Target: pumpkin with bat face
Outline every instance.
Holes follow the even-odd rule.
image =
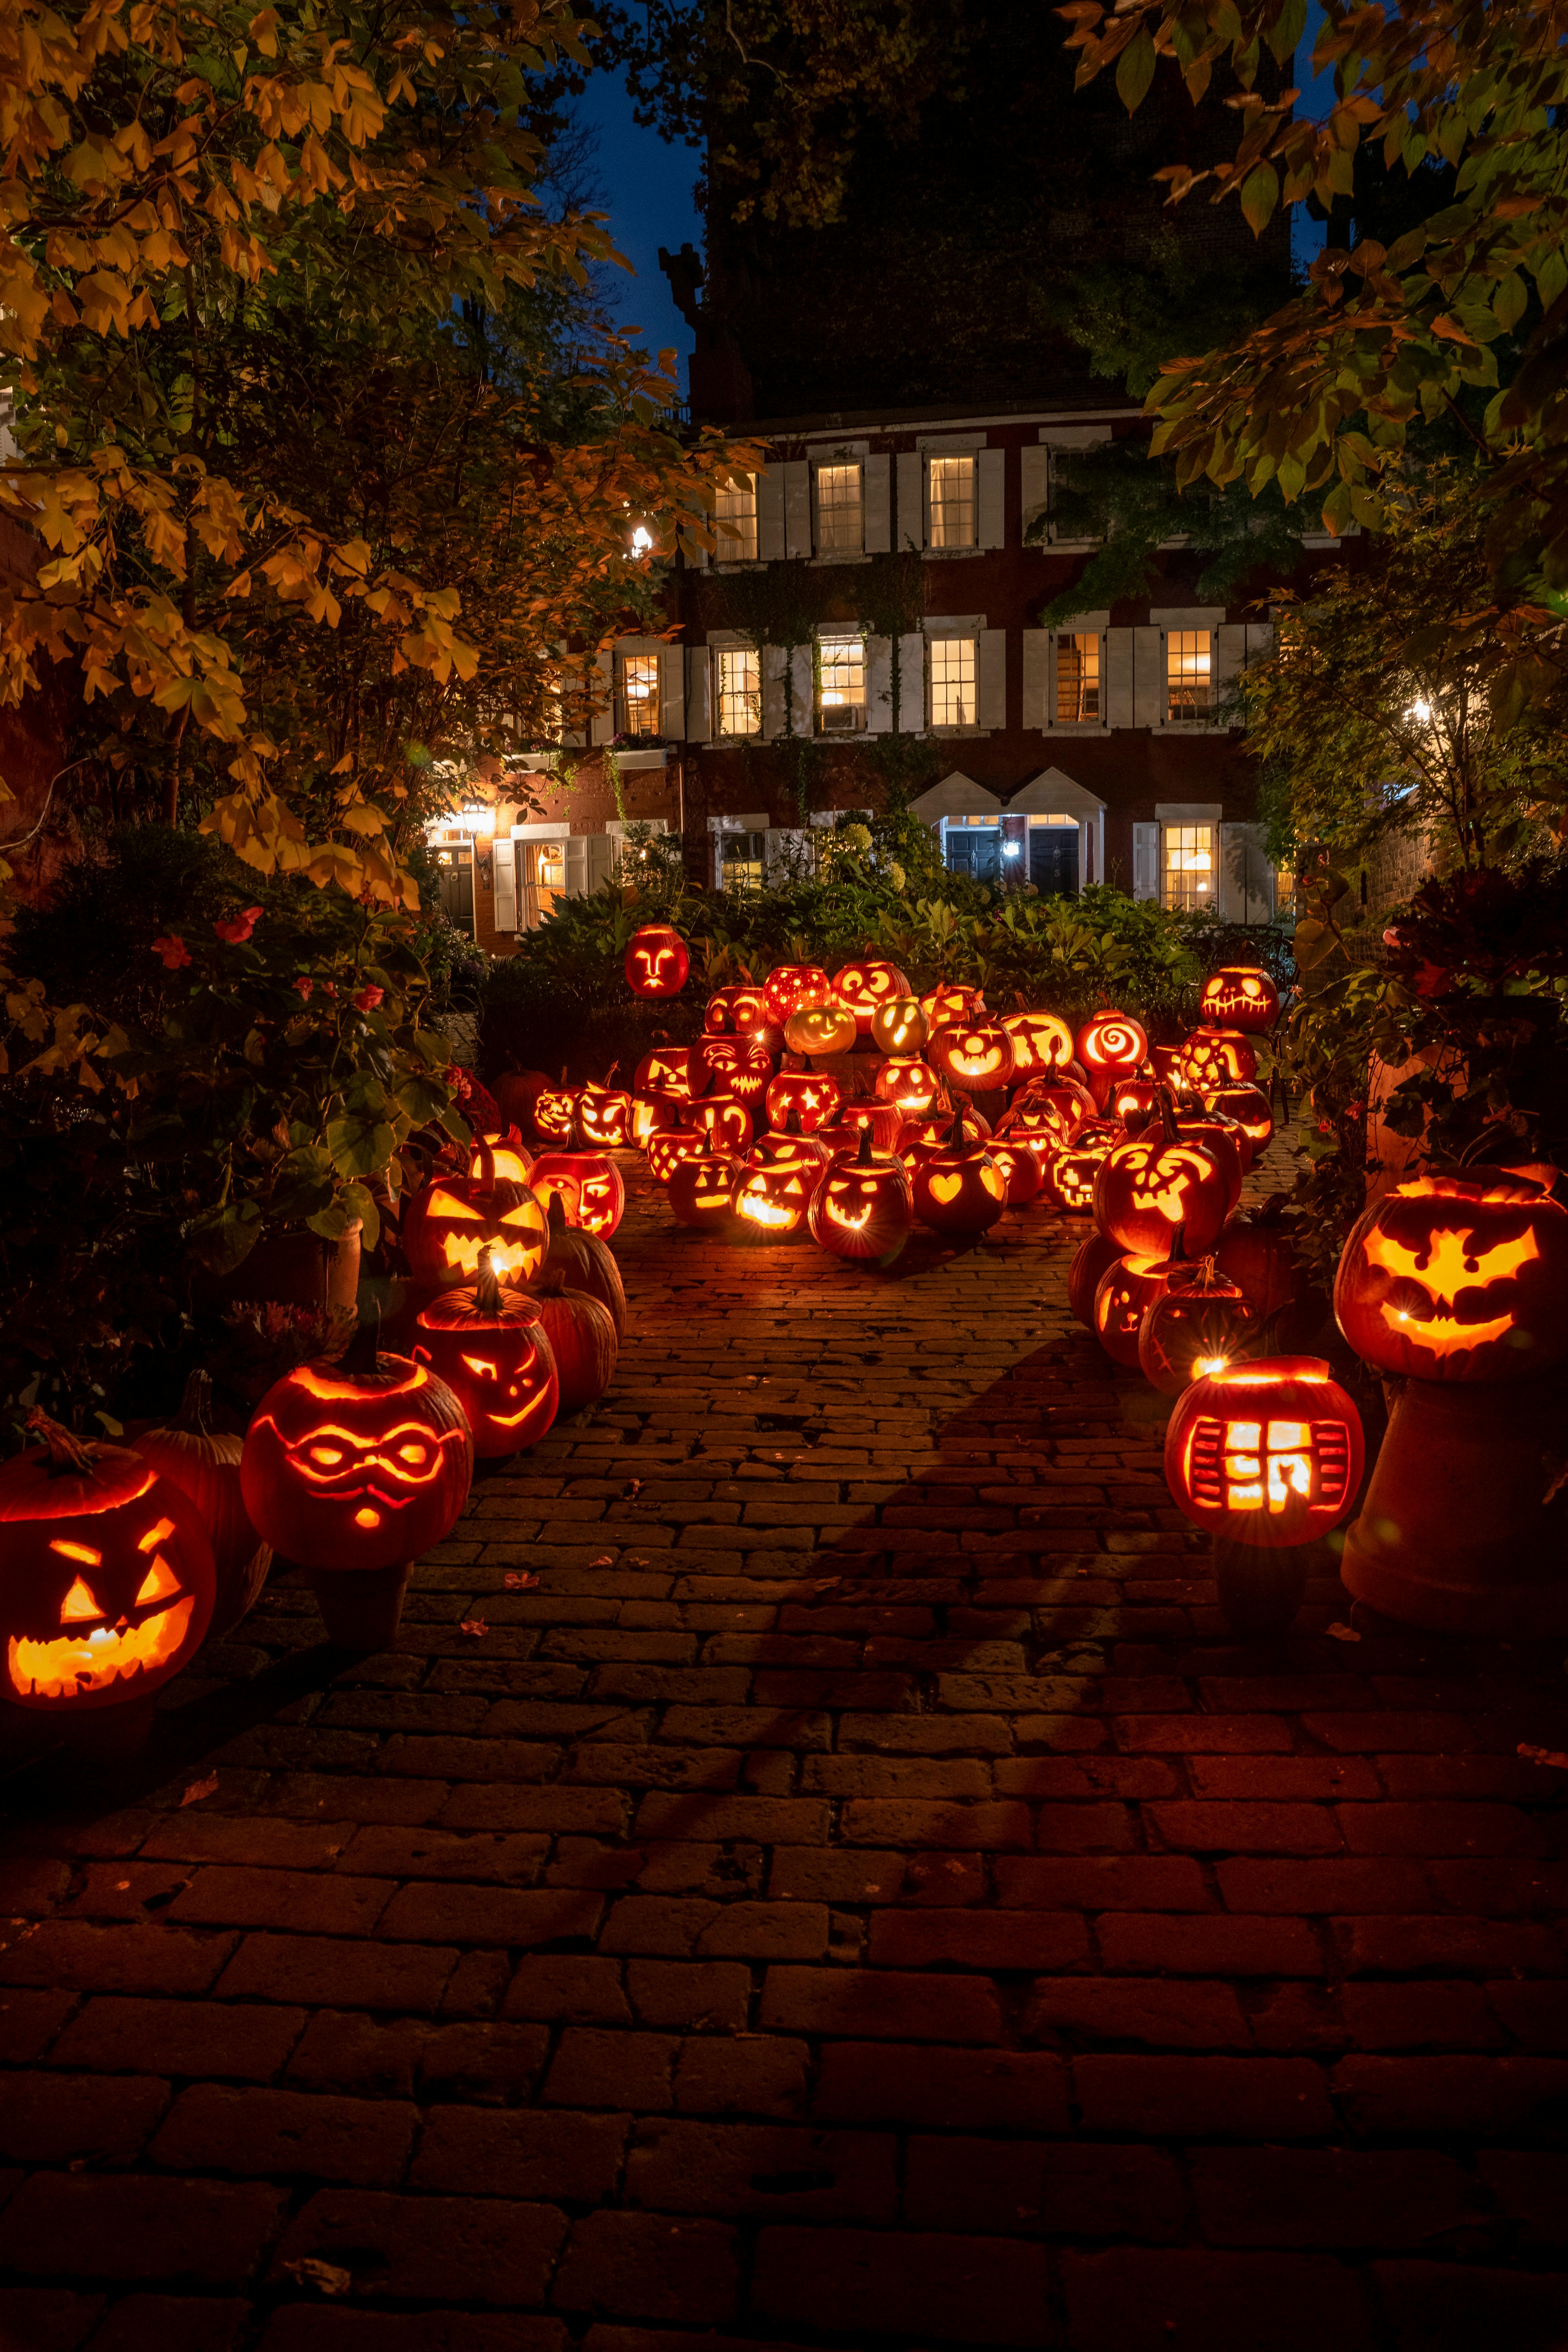
[[[542,1154],[534,1165],[531,1188],[548,1216],[550,1198],[558,1198],[567,1224],[607,1238],[616,1231],[626,1209],[626,1188],[619,1170],[605,1153],[575,1148],[566,1151]]]
[[[402,1223],[402,1242],[415,1282],[428,1289],[456,1287],[477,1278],[481,1252],[489,1251],[499,1279],[516,1287],[527,1285],[542,1263],[546,1241],[546,1215],[543,1202],[528,1183],[495,1176],[493,1155],[482,1144],[477,1155],[480,1172],[466,1177],[445,1175],[434,1179],[408,1201]]]
[[[1014,1069],[1012,1040],[999,1022],[983,1021],[949,1025],[934,1032],[927,1047],[927,1058],[950,1085],[970,1095],[987,1094],[1007,1087]]]
[[[712,1139],[719,1148],[737,1157],[750,1147],[755,1128],[751,1109],[727,1092],[710,1096],[694,1105],[682,1116],[694,1130]]]
[[[770,1127],[782,1131],[792,1115],[798,1118],[801,1132],[815,1133],[831,1125],[837,1118],[843,1101],[842,1089],[835,1077],[809,1069],[781,1072],[770,1081],[765,1093],[765,1108]]]
[[[869,1129],[861,1129],[855,1154],[837,1159],[821,1173],[809,1209],[809,1228],[814,1239],[828,1253],[851,1259],[888,1262],[900,1252],[913,1227],[912,1194],[909,1175],[899,1160],[876,1155]]]
[[[980,990],[958,984],[940,982],[919,999],[931,1034],[943,1027],[980,1019],[985,1014],[984,998]]]
[[[1059,1070],[1074,1058],[1074,1034],[1069,1024],[1058,1015],[1044,1012],[1021,1012],[1001,1015],[1001,1024],[1013,1044],[1015,1076],[1028,1079]]]
[[[1207,1146],[1177,1134],[1168,1097],[1162,1100],[1161,1117],[1108,1155],[1095,1179],[1093,1206],[1098,1227],[1131,1255],[1156,1259],[1168,1255],[1177,1229],[1183,1229],[1189,1254],[1205,1253],[1216,1243],[1232,1203],[1228,1171]]]
[[[545,1142],[564,1142],[570,1138],[575,1120],[577,1090],[570,1087],[563,1070],[559,1086],[549,1086],[540,1091],[533,1103],[533,1118],[536,1133]]]
[[[1237,1283],[1218,1271],[1212,1256],[1185,1266],[1148,1306],[1137,1336],[1136,1360],[1141,1371],[1161,1394],[1180,1395],[1194,1378],[1222,1370],[1244,1358],[1256,1344],[1258,1318]]]
[[[1252,1081],[1257,1072],[1257,1053],[1242,1033],[1200,1026],[1191,1033],[1181,1049],[1180,1069],[1185,1083],[1200,1095],[1220,1086]]]
[[[25,1708],[70,1712],[121,1705],[151,1694],[190,1662],[205,1634],[215,1604],[216,1580],[211,1540],[195,1503],[136,1452],[79,1440],[35,1409],[28,1418],[29,1433],[42,1441],[0,1466],[0,1622],[5,1637],[3,1696]]]
[[[833,989],[838,999],[855,1017],[859,1036],[870,1036],[874,1017],[880,1007],[910,996],[910,982],[898,968],[887,961],[868,960],[848,963],[833,975]]]
[[[1116,1244],[1097,1232],[1090,1232],[1080,1244],[1070,1264],[1068,1281],[1068,1304],[1075,1320],[1093,1330],[1095,1297],[1101,1276],[1123,1256]]]
[[[1279,1014],[1279,1003],[1277,988],[1267,972],[1255,967],[1226,966],[1214,972],[1205,982],[1199,997],[1199,1011],[1202,1023],[1214,1027],[1252,1034],[1271,1028]]]
[[[500,1289],[487,1260],[476,1286],[440,1294],[418,1313],[414,1360],[427,1364],[455,1394],[467,1418],[477,1457],[502,1458],[537,1443],[551,1428],[557,1410],[558,1386],[554,1360],[542,1328],[539,1302],[528,1293]]]
[[[1267,1148],[1275,1129],[1270,1099],[1258,1086],[1243,1082],[1229,1083],[1204,1091],[1203,1100],[1210,1112],[1234,1121],[1249,1141],[1255,1160]]]
[[[1121,1128],[1096,1119],[1084,1123],[1068,1140],[1048,1145],[1042,1156],[1043,1191],[1053,1204],[1069,1215],[1089,1215],[1094,1208],[1096,1181],[1108,1156],[1124,1140]]]
[[[946,1144],[921,1160],[912,1171],[911,1196],[915,1218],[939,1234],[956,1237],[976,1235],[987,1230],[1002,1216],[1006,1205],[1006,1184],[983,1140],[964,1139],[962,1113],[955,1111]]]
[[[389,1569],[414,1559],[447,1538],[465,1506],[471,1479],[474,1448],[463,1408],[448,1386],[426,1366],[404,1356],[378,1354],[373,1327],[362,1326],[342,1360],[309,1362],[287,1373],[263,1397],[246,1435],[241,1467],[242,1493],[252,1521],[281,1557],[311,1570],[357,1571]]]
[[[855,1015],[834,998],[796,1011],[784,1024],[784,1041],[790,1051],[815,1059],[852,1052],[858,1033]]]
[[[1102,1276],[1095,1292],[1092,1324],[1103,1349],[1112,1360],[1126,1369],[1138,1370],[1140,1331],[1146,1313],[1188,1265],[1185,1260],[1155,1259],[1129,1254],[1119,1258]]]
[[[626,1091],[610,1087],[607,1077],[603,1086],[588,1081],[579,1092],[577,1102],[577,1127],[583,1139],[596,1150],[626,1148],[632,1141],[633,1098]]]
[[[625,952],[624,970],[627,985],[637,996],[650,999],[667,999],[677,995],[685,986],[690,969],[689,950],[679,933],[668,924],[642,925],[634,934]]]
[[[942,1087],[938,1075],[922,1059],[887,1059],[878,1066],[874,1086],[874,1098],[895,1105],[905,1118],[923,1119],[933,1112],[941,1097]]]
[[[733,1176],[730,1206],[738,1232],[764,1242],[798,1239],[805,1232],[811,1198],[825,1164],[816,1138],[776,1137],[761,1139]]]
[[[635,1075],[635,1091],[637,1096],[655,1096],[680,1104],[698,1098],[710,1088],[710,1076],[696,1046],[662,1046],[650,1051],[638,1064]]]
[[[918,999],[907,993],[891,998],[877,1006],[870,1023],[870,1036],[882,1053],[895,1059],[918,1055],[930,1035],[930,1025]]]
[[[1094,1014],[1077,1034],[1076,1058],[1089,1074],[1091,1081],[1098,1072],[1118,1076],[1136,1072],[1148,1058],[1149,1046],[1146,1034],[1140,1024],[1121,1012],[1108,1008]]]
[[[761,1104],[773,1073],[773,1056],[763,1035],[757,1032],[704,1039],[699,1051],[716,1091],[727,1094],[751,1108]]]
[[[705,1139],[707,1149],[701,1156],[681,1161],[673,1171],[665,1191],[671,1213],[679,1223],[702,1232],[728,1232],[731,1229],[731,1194],[741,1162],[710,1135]]]
[[[1196,1377],[1178,1398],[1167,1428],[1163,1464],[1169,1490],[1179,1509],[1198,1527],[1259,1549],[1297,1546],[1326,1533],[1350,1510],[1359,1486],[1364,1458],[1363,1436],[1356,1407],[1319,1358],[1289,1357],[1246,1361]]]
[[[764,1008],[769,1024],[782,1029],[795,1011],[828,1000],[833,990],[826,971],[812,964],[779,964],[768,976],[763,988]]]
[[[1353,1228],[1342,1254],[1333,1293],[1334,1314],[1350,1346],[1377,1370],[1433,1382],[1510,1382],[1540,1373],[1557,1362],[1568,1347],[1568,1211],[1539,1185],[1507,1176],[1458,1177],[1433,1173],[1409,1179],[1374,1202]]]
[[[649,1138],[647,1155],[649,1171],[657,1182],[667,1185],[676,1168],[683,1160],[701,1157],[709,1146],[706,1136],[696,1129],[682,1128],[657,1132]]]

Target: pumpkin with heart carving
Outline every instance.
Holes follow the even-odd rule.
[[[983,1139],[967,1139],[963,1134],[962,1112],[955,1111],[946,1143],[921,1160],[912,1171],[911,1194],[915,1218],[939,1234],[959,1237],[976,1235],[987,1230],[1002,1216],[1006,1205],[1006,1183]]]
[[[1250,1082],[1257,1075],[1257,1055],[1247,1037],[1241,1033],[1200,1026],[1190,1034],[1180,1051],[1180,1069],[1185,1083],[1200,1095],[1225,1084]]]
[[[1369,1208],[1351,1233],[1342,1254],[1332,1297],[1336,1319],[1352,1349],[1376,1370],[1434,1382],[1510,1382],[1533,1376],[1558,1362],[1568,1347],[1568,1210],[1538,1184],[1506,1175],[1463,1177],[1432,1173],[1398,1184]]]
[[[869,1129],[861,1128],[855,1154],[836,1159],[821,1175],[810,1203],[809,1230],[819,1245],[834,1255],[888,1263],[902,1247],[913,1225],[912,1194],[909,1174],[899,1160],[876,1154]]]

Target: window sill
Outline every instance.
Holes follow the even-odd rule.
[[[1043,728],[1037,730],[1048,736],[1058,735],[1082,738],[1107,734],[1110,731],[1109,720],[1078,721],[1050,721]]]
[[[767,568],[766,561],[762,559],[736,559],[714,562],[709,568],[716,573],[726,574],[760,572]]]
[[[937,548],[927,546],[921,552],[928,561],[952,561],[972,559],[989,552],[1001,551],[975,546],[950,548]]]
[[[1150,734],[1172,739],[1223,736],[1234,733],[1239,734],[1245,731],[1242,728],[1219,723],[1199,722],[1164,722],[1149,728]]]
[[[725,751],[743,748],[747,745],[760,742],[765,740],[760,730],[748,735],[715,735],[699,747],[706,750]]]
[[[821,552],[809,559],[810,568],[830,568],[866,564],[872,561],[872,555],[867,551]]]
[[[933,740],[968,740],[987,738],[998,730],[978,726],[940,726],[932,725],[921,731]]]
[[[665,748],[642,751],[622,750],[612,753],[621,772],[661,770],[667,765],[668,754]]]

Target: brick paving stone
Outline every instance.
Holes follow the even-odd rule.
[[[1355,1647],[1325,1637],[1352,1610],[1325,1555],[1288,1637],[1240,1642],[1217,1611],[1207,1549],[1170,1507],[1159,1469],[1163,1409],[1069,1320],[1064,1278],[1083,1228],[1033,1208],[972,1249],[915,1240],[889,1278],[795,1248],[745,1252],[673,1229],[635,1163],[617,1244],[632,1318],[611,1391],[479,1483],[454,1538],[417,1567],[395,1653],[345,1665],[322,1649],[309,1588],[279,1565],[258,1611],[168,1696],[146,1758],[76,1772],[22,1758],[8,1780],[0,1890],[0,2346],[70,2352],[860,2352],[1026,2345],[1055,2352],[1562,2352],[1568,2194],[1568,1785],[1518,1749],[1568,1747],[1562,1644],[1450,1643],[1354,1612]],[[341,2294],[311,2284],[311,2261],[348,2273]],[[1288,1172],[1278,1147],[1252,1190]]]

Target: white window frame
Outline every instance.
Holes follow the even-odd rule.
[[[1160,830],[1159,902],[1168,911],[1195,911],[1203,906],[1217,907],[1219,896],[1218,847],[1218,824],[1211,819],[1184,819],[1162,823]],[[1206,889],[1200,877],[1202,869],[1195,873],[1191,896],[1184,885],[1173,897],[1172,856],[1202,856],[1206,852],[1208,861]]]
[[[926,546],[936,553],[969,553],[980,551],[980,469],[978,450],[953,449],[926,452],[925,464]],[[936,467],[968,467],[970,535],[967,539],[937,537],[938,501],[935,496]],[[950,502],[944,499],[941,503],[944,509]]]
[[[1049,632],[1047,698],[1047,730],[1078,734],[1099,734],[1107,731],[1109,724],[1109,629],[1102,627],[1078,628]],[[1061,648],[1080,639],[1092,640],[1097,649],[1097,714],[1091,718],[1066,719],[1059,716],[1059,691],[1058,667]]]
[[[663,676],[660,654],[655,649],[638,647],[616,654],[616,732],[630,740],[659,739],[663,733]],[[642,666],[651,676],[651,696],[637,698],[639,705],[651,701],[653,726],[633,726],[634,701],[627,688],[631,664]]]
[[[813,541],[816,556],[824,560],[858,559],[866,552],[866,467],[864,458],[858,454],[836,453],[813,463],[811,471],[812,489]],[[825,508],[820,495],[824,475],[847,474],[852,471],[856,478],[854,499],[835,502]],[[848,537],[829,543],[825,527],[825,515],[852,515],[857,519],[857,526]]]
[[[747,645],[726,645],[709,647],[712,694],[712,731],[715,741],[736,742],[761,739],[763,729],[763,667],[761,648]],[[724,724],[726,695],[725,666],[736,662],[752,665],[755,685],[742,689],[742,697],[750,699],[753,724],[740,730]]]
[[[846,626],[818,630],[815,642],[815,676],[813,681],[813,723],[816,735],[835,738],[862,734],[868,730],[869,688],[869,650],[864,632]],[[826,684],[828,654],[841,648],[851,655],[849,668],[854,667],[851,649],[858,649],[858,700],[855,699],[856,687],[849,677],[833,688]],[[856,723],[827,726],[823,723],[826,693],[847,694],[848,699],[831,707],[859,714]]]
[[[760,522],[757,475],[753,472],[744,476],[745,489],[731,485],[721,487],[716,493],[714,563],[717,568],[754,564],[759,561]]]
[[[929,632],[926,649],[926,715],[928,730],[935,735],[964,735],[979,731],[980,656],[981,629],[952,629]],[[960,720],[939,720],[937,717],[937,678],[939,647],[966,645],[970,651],[970,672],[969,689],[973,707],[970,718]]]
[[[1194,625],[1190,627],[1167,626],[1162,634],[1162,675],[1163,726],[1184,732],[1215,729],[1215,723],[1217,630],[1211,625]],[[1194,673],[1194,684],[1200,674],[1204,681],[1205,702],[1190,715],[1178,715],[1173,704],[1173,659],[1190,659],[1204,666]],[[1200,638],[1205,641],[1202,646],[1178,652],[1177,640]]]

